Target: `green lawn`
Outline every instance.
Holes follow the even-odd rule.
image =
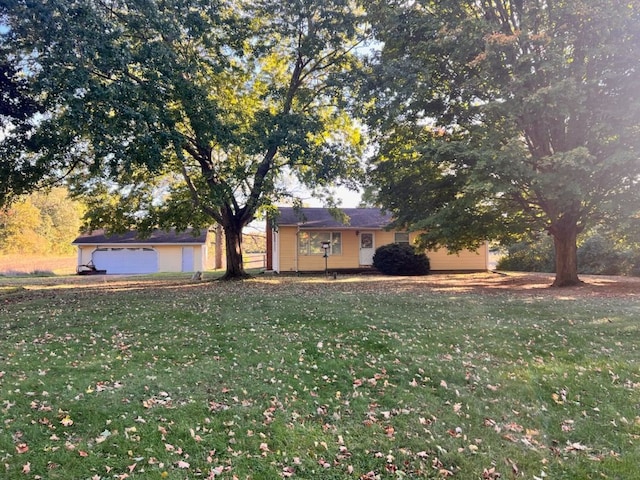
[[[544,295],[506,290],[485,293],[439,291],[417,279],[384,279],[380,277],[304,278],[263,278],[239,283],[193,282],[184,276],[121,279],[0,279],[0,479],[63,479],[332,478],[587,479],[637,479],[640,462],[640,296]]]

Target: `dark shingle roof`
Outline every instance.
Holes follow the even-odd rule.
[[[149,237],[140,238],[135,230],[122,234],[115,234],[109,235],[105,234],[104,230],[96,230],[90,233],[84,234],[75,239],[71,244],[202,244],[206,243],[207,231],[202,229],[197,236],[193,234],[193,230],[190,229],[183,232],[178,232],[174,230],[169,231],[155,230]]]
[[[382,229],[390,223],[393,217],[377,208],[345,208],[339,209],[350,218],[346,225],[332,217],[328,209],[322,208],[305,208],[295,209],[291,207],[279,207],[279,215],[276,220],[276,224],[282,226],[299,226],[306,229],[323,228],[375,229]]]

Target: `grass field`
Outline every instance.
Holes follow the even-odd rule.
[[[462,276],[434,275],[420,279],[348,276],[327,280],[323,277],[266,277],[238,283],[192,282],[184,275],[119,278],[102,277],[0,278],[0,479],[276,479],[280,478],[357,479],[445,478],[470,479],[637,479],[640,462],[640,282],[618,288],[604,279],[576,289],[556,290],[546,288],[546,276],[535,285],[528,277],[482,274]]]
[[[75,273],[77,261],[77,254],[62,256],[42,256],[30,255],[12,254],[10,255],[0,255],[0,275],[6,275],[10,276],[31,274],[35,273],[65,275],[69,275]]]

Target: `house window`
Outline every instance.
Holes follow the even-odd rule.
[[[301,255],[324,255],[324,250],[321,243],[325,242],[330,242],[330,255],[342,255],[342,237],[340,232],[299,232],[298,237],[298,253]]]
[[[404,244],[408,244],[410,243],[409,238],[409,233],[407,232],[395,232],[394,242],[397,243]]]

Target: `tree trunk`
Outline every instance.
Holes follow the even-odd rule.
[[[552,286],[557,287],[563,287],[574,286],[582,284],[578,277],[577,268],[577,236],[580,230],[575,221],[567,221],[563,218],[552,226],[549,230],[554,239],[555,255],[556,276]]]
[[[214,264],[214,268],[217,270],[222,268],[222,263],[223,241],[223,231],[222,226],[218,223],[216,223],[215,228],[215,241]]]
[[[243,264],[242,245],[242,236],[243,224],[232,219],[223,225],[225,235],[226,257],[226,272],[221,280],[238,280],[250,278],[249,274],[245,272]]]

